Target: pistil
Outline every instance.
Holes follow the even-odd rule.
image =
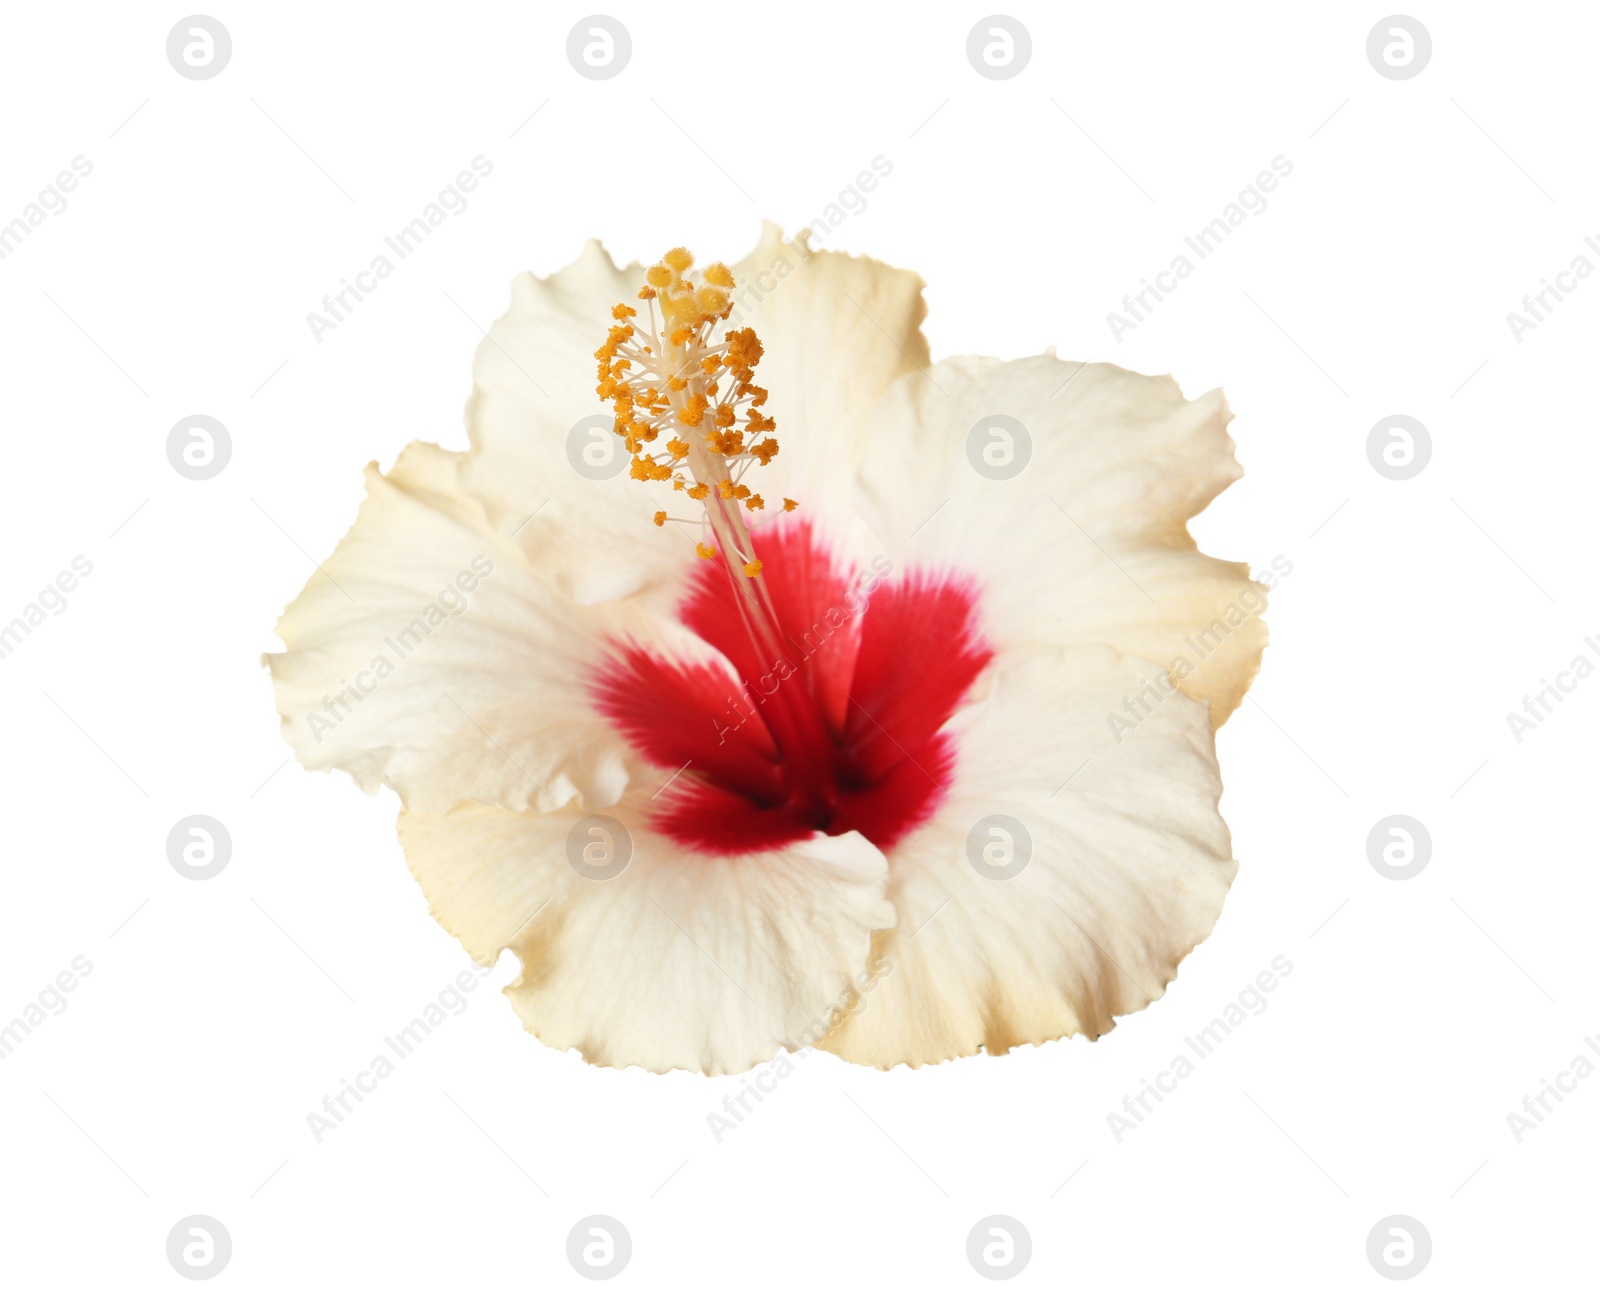
[[[789,803],[824,824],[836,801],[834,737],[826,728],[810,658],[794,664],[751,537],[753,528],[744,515],[765,511],[767,502],[742,480],[754,465],[766,466],[778,452],[774,420],[762,410],[769,393],[753,381],[763,348],[752,328],[729,330],[716,342],[712,337],[732,312],[733,275],[721,262],[706,266],[700,286],[687,277],[694,260],[686,250],[677,247],[650,269],[638,296],[647,304],[648,325],[633,307],[619,303],[612,312],[615,323],[596,355],[599,365],[597,394],[613,403],[614,428],[631,456],[630,475],[639,481],[667,481],[704,507],[702,523],[715,543],[698,542],[699,556],[722,561],[756,662],[765,663],[780,685],[764,698],[764,720],[788,773]],[[672,520],[663,509],[653,516],[658,527]],[[782,511],[793,511],[797,502],[785,498]],[[798,687],[783,686],[796,675]]]

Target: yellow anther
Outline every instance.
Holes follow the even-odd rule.
[[[786,497],[783,501],[783,510],[786,512],[793,512],[798,506],[797,501]]]
[[[705,439],[708,446],[725,458],[734,458],[745,453],[743,434],[735,431],[717,431],[708,432]]]
[[[707,399],[702,395],[695,394],[690,396],[685,400],[679,417],[681,422],[689,427],[698,427],[703,420],[707,407]]]
[[[637,299],[651,303],[646,320],[635,307],[621,302],[611,309],[612,324],[597,352],[597,394],[613,408],[613,426],[628,452],[630,478],[646,482],[667,482],[705,507],[712,534],[695,547],[702,558],[717,557],[719,550],[749,578],[761,574],[762,562],[742,560],[751,541],[741,513],[720,501],[742,502],[749,513],[767,509],[763,497],[737,481],[755,464],[766,465],[776,455],[775,420],[760,411],[769,394],[753,381],[764,348],[752,328],[723,331],[717,326],[731,315],[735,276],[723,262],[707,265],[698,284],[688,276],[694,260],[686,248],[677,247],[648,269]],[[670,519],[664,510],[652,513],[653,524],[663,528]],[[792,499],[783,501],[786,512],[798,507]]]
[[[636,454],[630,463],[630,476],[637,480],[647,481],[668,479],[671,475],[671,469],[657,463],[652,459],[642,454]]]
[[[741,370],[750,371],[759,361],[763,353],[763,348],[753,329],[746,328],[732,331],[728,334],[726,340],[728,344],[726,356],[729,367],[737,373]],[[740,373],[739,376],[748,380],[748,373]]]

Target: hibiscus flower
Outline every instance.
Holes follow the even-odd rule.
[[[809,250],[770,227],[744,262],[697,271],[681,248],[653,267],[617,268],[597,243],[548,280],[525,274],[476,356],[467,452],[413,442],[387,474],[367,468],[367,496],[351,530],[284,614],[270,665],[285,734],[307,769],[345,769],[366,791],[396,790],[403,852],[437,919],[481,965],[512,949],[522,966],[506,992],[530,1032],[595,1064],[730,1073],[809,1043],[874,1067],[927,1063],[1083,1033],[1093,1038],[1161,994],[1184,956],[1210,933],[1236,869],[1223,819],[1213,733],[1239,703],[1260,662],[1265,594],[1244,566],[1200,554],[1185,524],[1239,475],[1221,392],[1186,401],[1173,381],[1054,357],[929,359],[919,278],[869,259]]]

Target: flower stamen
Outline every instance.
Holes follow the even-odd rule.
[[[773,599],[744,516],[766,511],[766,501],[742,480],[753,466],[766,467],[779,452],[775,419],[763,410],[770,393],[753,381],[764,347],[752,328],[720,329],[732,313],[733,273],[719,261],[705,267],[698,285],[689,276],[694,257],[679,246],[649,268],[637,298],[646,303],[647,325],[634,307],[619,303],[611,313],[616,322],[595,354],[598,363],[598,396],[612,403],[615,429],[631,458],[629,476],[644,482],[665,481],[704,507],[707,535],[695,547],[699,558],[722,560],[756,659],[768,663],[784,677],[798,673],[799,689],[780,689],[768,704],[767,725],[777,746],[800,768],[823,771],[814,781],[796,786],[792,795],[817,809],[835,797],[827,755],[832,740],[823,721],[815,662],[805,655],[795,669]],[[671,519],[659,510],[652,518],[659,527]],[[794,511],[796,502],[785,498],[783,511]]]
[[[766,466],[779,451],[774,419],[763,411],[769,392],[752,381],[764,348],[752,328],[732,329],[714,341],[712,337],[732,312],[733,273],[719,261],[704,267],[698,286],[689,276],[694,257],[680,246],[649,268],[638,296],[648,309],[648,324],[636,308],[620,302],[610,312],[615,322],[594,357],[599,361],[597,394],[612,405],[615,431],[622,439],[630,458],[629,476],[642,482],[667,481],[707,508],[701,525],[709,527],[724,554],[743,556],[750,551],[749,528],[739,512],[762,513],[767,503],[742,482],[752,465]],[[761,562],[746,560],[728,569],[748,580],[759,576]],[[784,512],[797,508],[795,501],[784,499]],[[667,515],[657,511],[653,520],[663,526]],[[703,557],[710,546],[702,542],[696,547]]]

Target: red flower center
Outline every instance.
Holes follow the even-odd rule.
[[[804,522],[762,528],[753,538],[775,636],[761,637],[742,610],[731,577],[722,564],[699,563],[680,620],[723,656],[716,664],[679,664],[631,644],[614,644],[591,689],[596,704],[642,757],[674,775],[653,816],[653,827],[686,847],[726,856],[775,848],[823,832],[833,836],[857,830],[884,851],[930,816],[940,802],[955,764],[955,742],[940,732],[992,655],[977,626],[975,585],[965,577],[913,571],[890,579],[891,564],[879,558],[868,572],[840,571]]]

